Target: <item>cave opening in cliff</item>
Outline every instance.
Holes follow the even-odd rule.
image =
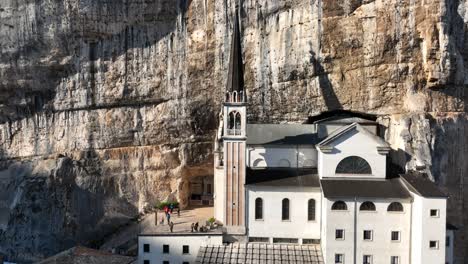
[[[198,176],[188,179],[188,189],[187,198],[189,206],[213,206],[213,175],[207,175],[203,176]]]

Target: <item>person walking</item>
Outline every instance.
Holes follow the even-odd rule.
[[[173,229],[174,223],[172,222],[171,221],[169,225],[170,229],[171,234],[173,231]]]
[[[166,213],[168,225],[170,222],[171,215],[169,211],[168,211],[167,215]]]
[[[180,216],[180,208],[178,205],[177,210],[177,214],[179,218]]]
[[[195,233],[196,232],[198,232],[198,229],[199,225],[197,221],[194,226]]]
[[[191,223],[191,232],[194,232],[194,223]]]
[[[171,203],[169,206],[170,211],[171,215],[173,212],[174,206],[175,205]]]

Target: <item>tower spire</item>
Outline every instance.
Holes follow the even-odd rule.
[[[242,54],[241,39],[239,25],[238,6],[236,5],[234,29],[233,30],[231,41],[232,41],[231,46],[230,58],[228,76],[228,80],[226,90],[230,92],[236,91],[238,92],[244,90],[243,63],[242,58]]]

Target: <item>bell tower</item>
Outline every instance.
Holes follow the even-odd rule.
[[[224,125],[223,130],[223,149],[225,192],[225,201],[224,224],[233,231],[245,232],[245,219],[246,215],[245,200],[245,191],[244,187],[246,174],[246,112],[247,99],[244,87],[243,70],[243,66],[238,11],[236,6],[236,13],[233,31],[229,66],[228,79],[223,106],[223,121]]]

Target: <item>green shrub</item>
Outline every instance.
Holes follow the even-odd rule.
[[[208,219],[208,222],[213,223],[215,222],[215,219],[216,218],[212,217]]]
[[[156,208],[161,210],[166,206],[170,207],[170,205],[173,205],[174,208],[178,208],[179,207],[179,203],[177,201],[173,202],[164,201],[166,202],[161,202],[156,204],[155,207]]]

